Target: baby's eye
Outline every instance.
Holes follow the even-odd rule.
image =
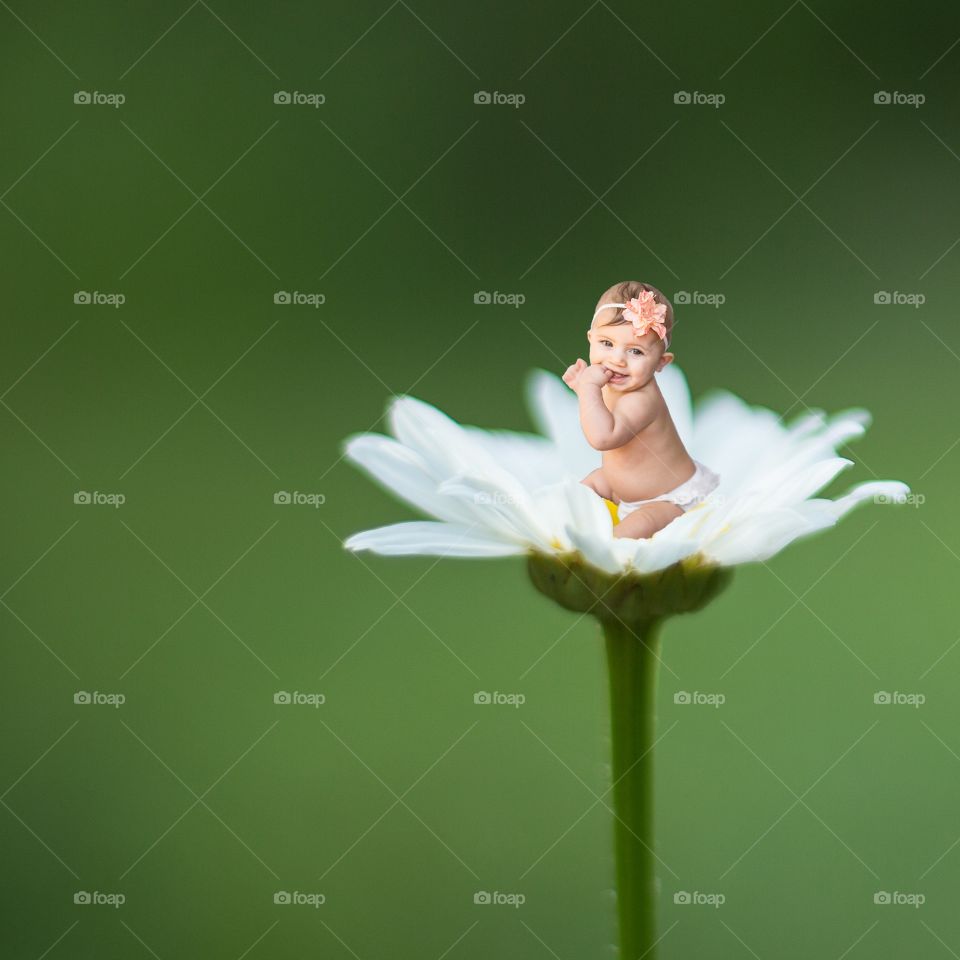
[[[600,341],[603,346],[612,346],[612,343],[608,340],[602,340]]]
[[[643,355],[643,351],[638,348],[631,348],[631,352],[637,355]]]

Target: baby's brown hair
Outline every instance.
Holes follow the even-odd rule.
[[[664,325],[666,329],[666,339],[664,343],[664,353],[669,348],[672,338],[672,331],[674,323],[674,313],[672,304],[660,290],[650,284],[638,281],[626,281],[614,285],[604,292],[596,304],[595,311],[605,303],[626,303],[644,291],[653,293],[655,302],[666,306],[667,310],[664,320]],[[625,324],[631,322],[623,316],[623,308],[617,308],[611,318],[609,310],[597,318],[597,323],[602,326]]]

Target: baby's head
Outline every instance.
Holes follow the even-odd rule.
[[[606,385],[619,392],[627,392],[638,389],[650,381],[654,375],[674,359],[674,355],[668,352],[674,320],[672,306],[667,298],[656,288],[649,284],[635,281],[628,281],[614,285],[602,294],[596,305],[595,314],[587,334],[590,345],[590,364],[601,364],[615,373]],[[666,339],[662,339],[653,327],[638,337],[632,321],[624,316],[624,308],[611,306],[604,308],[604,304],[626,304],[646,291],[652,292],[655,303],[667,307],[662,321]]]

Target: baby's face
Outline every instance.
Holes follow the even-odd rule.
[[[637,339],[633,324],[605,325],[594,326],[588,331],[590,364],[601,364],[613,373],[606,386],[617,392],[627,392],[639,389],[650,381],[655,373],[672,360],[672,354],[664,353],[664,343],[653,329]]]

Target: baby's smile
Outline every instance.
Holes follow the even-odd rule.
[[[608,324],[592,326],[588,333],[590,344],[589,363],[601,366],[611,374],[604,386],[617,394],[639,390],[651,380],[659,366],[664,351],[662,342],[657,334],[651,330],[638,337],[631,324]]]

